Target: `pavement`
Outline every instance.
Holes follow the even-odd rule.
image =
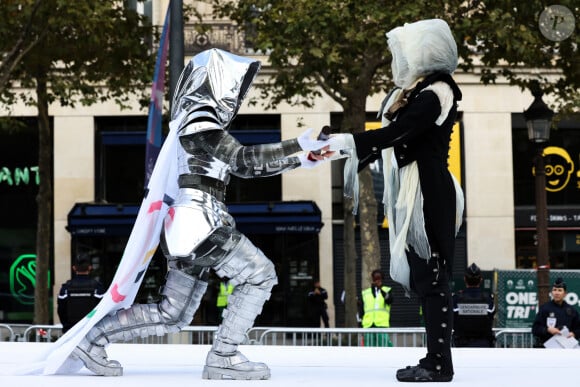
[[[38,386],[43,387],[87,387],[120,386],[127,387],[200,386],[213,386],[253,385],[284,387],[343,387],[383,385],[409,385],[395,381],[396,369],[409,365],[415,365],[418,359],[424,356],[424,348],[393,347],[388,348],[366,347],[332,347],[243,345],[239,348],[251,360],[266,362],[271,369],[271,379],[260,381],[204,380],[200,377],[210,345],[168,344],[111,344],[108,348],[109,359],[119,360],[124,367],[124,375],[120,377],[96,377],[84,368],[74,375],[14,375],[16,371],[34,359],[35,355],[47,348],[48,343],[0,342],[0,387]],[[487,349],[453,348],[455,375],[452,386],[515,386],[520,387],[576,385],[580,363],[580,350],[570,349],[531,349],[499,348]]]

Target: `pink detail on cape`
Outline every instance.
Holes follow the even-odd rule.
[[[112,300],[116,303],[122,302],[125,298],[125,296],[119,293],[118,290],[118,284],[115,283],[112,288],[111,291],[111,296]]]
[[[162,208],[163,202],[164,201],[160,200],[158,201],[152,202],[148,210],[148,213],[152,213],[153,212],[158,211]]]

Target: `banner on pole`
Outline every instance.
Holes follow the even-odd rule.
[[[168,5],[160,42],[152,85],[152,89],[149,108],[149,112],[147,130],[145,163],[145,176],[144,187],[147,187],[156,161],[160,151],[162,142],[162,117],[165,83],[165,72],[169,43],[170,15],[170,9]]]

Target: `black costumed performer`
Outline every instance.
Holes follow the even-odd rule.
[[[462,190],[447,168],[450,139],[457,113],[457,103],[461,98],[461,92],[451,76],[457,66],[458,57],[456,43],[447,22],[438,19],[420,21],[395,28],[386,34],[392,57],[392,69],[394,82],[397,87],[386,99],[381,108],[382,128],[361,133],[332,135],[327,153],[349,155],[345,167],[345,195],[353,197],[357,209],[357,172],[370,163],[382,158],[385,183],[384,201],[389,227],[391,261],[390,266],[391,277],[406,289],[414,291],[420,298],[425,320],[427,339],[427,354],[418,364],[397,371],[397,380],[407,382],[447,382],[452,380],[454,373],[451,352],[451,337],[453,318],[452,299],[449,283],[453,262],[455,238],[462,221],[464,203]]]

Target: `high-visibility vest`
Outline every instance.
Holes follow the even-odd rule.
[[[385,300],[380,293],[376,298],[370,287],[362,291],[362,297],[364,313],[362,320],[362,328],[368,328],[372,326],[381,327],[390,327],[390,305],[385,303]],[[382,286],[381,289],[386,293],[390,293],[391,288],[387,286]]]
[[[217,299],[217,306],[220,307],[227,307],[228,297],[231,293],[232,294],[234,288],[232,284],[228,284],[226,287],[226,284],[222,282],[220,284],[220,290]]]

